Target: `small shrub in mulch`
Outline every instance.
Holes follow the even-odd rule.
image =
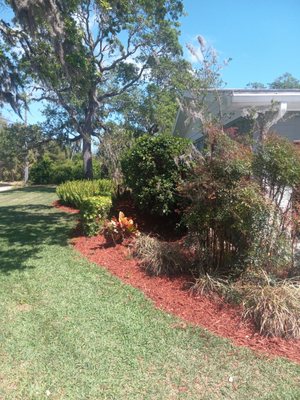
[[[112,201],[110,196],[94,196],[82,199],[80,207],[81,223],[82,221],[83,230],[86,235],[89,236],[97,235],[101,229],[104,223],[105,219],[108,215],[112,205]]]
[[[157,276],[162,275],[174,275],[186,271],[189,263],[186,257],[183,253],[181,246],[178,242],[169,242],[161,241],[154,237],[142,234],[135,240],[133,254],[137,257],[141,259],[141,266],[148,274]]]
[[[131,217],[126,217],[124,213],[120,210],[118,218],[114,217],[110,220],[106,220],[103,226],[102,233],[108,243],[113,243],[115,246],[117,243],[121,243],[126,239],[131,239],[139,235],[139,232],[137,228],[137,225]]]

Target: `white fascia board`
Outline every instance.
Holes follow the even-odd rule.
[[[232,93],[232,103],[239,103],[244,104],[246,103],[250,105],[261,104],[269,104],[273,101],[277,102],[292,103],[300,104],[300,93],[295,93],[289,92],[291,93],[285,92],[287,93]]]

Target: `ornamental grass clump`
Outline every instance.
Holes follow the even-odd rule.
[[[133,252],[136,257],[140,258],[141,262],[140,265],[148,274],[157,276],[162,275],[174,275],[187,269],[188,261],[182,250],[181,246],[177,243],[161,241],[159,239],[146,235],[141,235],[135,240]]]
[[[259,286],[251,284],[247,285],[243,288],[243,295],[244,317],[251,317],[260,333],[266,336],[273,336],[298,339],[300,338],[300,283],[285,280],[281,282],[273,284],[269,283],[263,286]]]
[[[197,278],[193,284],[190,289],[193,293],[198,294],[204,295],[206,294],[210,295],[212,294],[216,294],[223,297],[225,293],[228,289],[228,282],[218,277],[214,277],[206,273]]]

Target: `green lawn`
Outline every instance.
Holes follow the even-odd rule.
[[[0,193],[0,399],[26,400],[30,399],[115,399],[119,400],[150,399],[227,399],[266,399],[275,400],[300,399],[300,366],[282,359],[270,360],[245,349],[234,347],[229,341],[215,337],[202,329],[191,327],[181,330],[174,317],[155,309],[142,293],[122,283],[107,272],[83,259],[68,244],[68,235],[76,217],[61,212],[49,206],[55,198],[54,190],[47,188],[27,188]]]

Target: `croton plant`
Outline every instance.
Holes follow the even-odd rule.
[[[113,243],[121,243],[124,239],[129,238],[135,236],[139,234],[137,227],[132,218],[126,217],[124,213],[120,210],[118,218],[114,217],[110,220],[105,221],[103,228],[103,234],[107,241],[113,241]]]

